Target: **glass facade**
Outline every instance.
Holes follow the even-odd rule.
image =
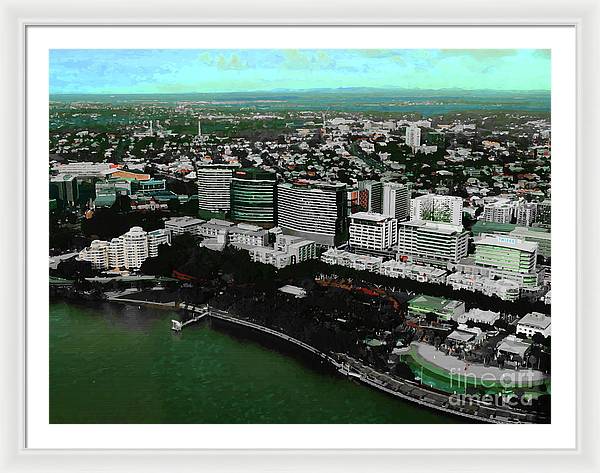
[[[258,169],[241,169],[234,172],[231,184],[231,216],[235,221],[266,223],[276,223],[275,196],[276,198],[276,175],[270,172]]]

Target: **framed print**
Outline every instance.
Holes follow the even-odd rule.
[[[359,15],[366,5],[338,18],[328,7],[318,17],[276,8],[268,2],[234,20],[223,6],[211,6],[202,18],[191,4],[176,0],[173,17],[138,22],[133,9],[116,10],[110,19],[82,21],[74,9],[61,21],[29,20],[29,1],[16,17],[6,9],[20,53],[6,52],[7,126],[15,150],[12,165],[23,177],[7,184],[15,230],[6,259],[6,298],[15,304],[7,322],[20,336],[7,338],[7,386],[21,386],[18,398],[7,398],[10,439],[3,448],[7,468],[44,469],[37,459],[46,458],[57,469],[81,468],[84,452],[111,470],[204,467],[217,471],[278,469],[358,469],[373,463],[384,472],[401,461],[414,470],[439,470],[459,454],[476,461],[498,454],[497,466],[519,468],[525,455],[540,469],[598,465],[592,432],[598,418],[590,396],[595,390],[593,339],[594,242],[597,232],[593,180],[598,166],[587,157],[598,112],[594,104],[598,58],[591,58],[599,12],[590,1],[576,2],[574,17],[563,16],[567,6],[555,1],[551,20],[505,5],[508,21],[496,22],[487,6],[468,22],[445,7],[428,21],[404,18],[395,6],[385,5],[394,21]],[[182,11],[198,21],[181,21]]]

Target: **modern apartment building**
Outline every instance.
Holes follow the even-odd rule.
[[[148,257],[158,257],[158,247],[163,244],[171,244],[171,236],[169,231],[165,229],[157,229],[147,233],[148,245]]]
[[[140,227],[133,227],[122,236],[123,243],[125,250],[125,267],[128,269],[139,269],[144,261],[149,255],[148,234]]]
[[[256,168],[246,168],[234,170],[231,184],[231,218],[237,221],[276,224],[276,177],[275,173]]]
[[[231,186],[233,175],[233,171],[236,166],[223,164],[225,165],[210,165],[198,166],[197,171],[198,199],[199,209],[209,211],[215,212],[230,211],[230,202]]]
[[[410,214],[410,190],[407,185],[396,183],[387,182],[383,183],[382,204],[382,209],[381,213],[392,216],[399,221],[404,221],[409,220]]]
[[[129,231],[119,237],[113,238],[110,242],[98,240],[93,241],[91,245],[83,250],[79,254],[79,260],[90,261],[94,269],[102,270],[114,268],[127,269],[139,269],[144,261],[149,257],[153,257],[158,255],[158,246],[162,244],[170,244],[170,236],[168,231],[161,229],[147,233],[140,227],[132,227]]]
[[[551,225],[551,201],[547,199],[537,205],[537,216],[536,221],[542,225],[550,227]]]
[[[413,149],[419,147],[421,144],[421,131],[419,127],[412,125],[407,127],[406,126],[405,137],[405,143]]]
[[[447,223],[453,225],[462,225],[463,199],[460,197],[444,195],[428,194],[411,199],[411,220],[420,220]]]
[[[517,202],[505,198],[501,198],[485,204],[481,220],[489,222],[506,223],[506,224],[511,223],[516,211],[517,206]]]
[[[390,248],[397,243],[398,224],[396,219],[390,216],[386,215],[368,212],[359,212],[350,216],[349,232],[350,236],[349,243],[352,249],[382,251]]]
[[[358,191],[367,191],[367,197],[365,209],[370,212],[379,213],[383,213],[383,183],[378,181],[362,181],[358,183]]]
[[[536,220],[537,214],[537,204],[533,203],[523,202],[518,206],[517,211],[517,225],[527,227],[531,226]]]
[[[398,227],[398,260],[403,261],[409,260],[416,263],[445,267],[448,262],[457,262],[466,256],[468,251],[468,233],[461,226],[439,223],[428,222],[420,220],[413,220],[408,222],[399,222]]]
[[[278,225],[284,233],[314,241],[319,244],[329,246],[335,246],[343,241],[347,228],[347,197],[345,184],[331,184],[320,182],[299,181],[292,183],[279,184],[277,188],[277,207]]]

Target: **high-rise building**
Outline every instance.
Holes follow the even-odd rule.
[[[475,242],[475,263],[481,266],[495,268],[504,271],[519,273],[534,273],[536,268],[536,261],[538,244],[533,242],[529,242],[502,235],[485,235],[480,239]]]
[[[305,238],[326,246],[334,246],[341,243],[347,230],[347,197],[345,184],[331,184],[319,182],[298,181],[293,183],[278,184],[277,189],[277,213],[278,225],[284,233]]]
[[[117,237],[112,239],[109,246],[108,251],[108,264],[107,268],[111,268],[115,269],[117,268],[122,269],[126,267],[125,248],[123,239],[121,237]]]
[[[169,231],[165,229],[159,229],[152,231],[148,232],[147,236],[148,242],[148,257],[158,257],[158,249],[159,245],[166,244],[170,244],[171,240]]]
[[[231,186],[233,170],[236,166],[228,165],[206,165],[198,167],[197,172],[198,195],[199,209],[213,212],[230,211],[230,200]]]
[[[448,262],[457,262],[468,254],[468,233],[461,226],[417,220],[411,220],[410,222],[398,222],[398,259],[402,261],[410,260],[417,263],[445,267]]]
[[[537,204],[537,215],[536,222],[549,227],[551,224],[551,201],[547,199],[542,202]]]
[[[78,259],[83,261],[87,261],[91,263],[93,269],[104,269],[108,268],[109,262],[108,252],[109,242],[99,240],[95,240],[91,242],[90,246],[82,250],[79,254]]]
[[[358,187],[359,191],[367,190],[367,204],[365,210],[376,213],[382,213],[383,209],[383,183],[376,181],[362,181],[358,183]]]
[[[275,203],[276,199],[276,175],[274,173],[257,168],[247,168],[245,169],[239,169],[234,171],[231,183],[231,218],[238,221],[246,222],[269,223],[276,223]]]
[[[409,219],[410,215],[410,190],[407,185],[396,183],[387,182],[383,184],[382,205],[382,209],[381,213],[392,216],[399,221],[405,221]]]
[[[158,255],[158,246],[162,244],[170,244],[170,231],[163,229],[156,230],[147,233],[140,227],[132,227],[129,231],[119,237],[113,238],[110,242],[97,240],[93,241],[91,245],[83,250],[79,254],[79,259],[85,261],[90,261],[94,269],[99,269],[99,270],[112,268],[127,269],[139,269],[144,261],[149,257],[154,257]]]
[[[387,215],[365,212],[359,212],[350,216],[349,232],[350,236],[349,242],[352,250],[381,251],[388,249],[397,243],[397,219]]]
[[[463,199],[459,197],[444,195],[428,194],[411,199],[411,220],[421,220],[445,223],[456,225],[462,225]]]
[[[482,216],[482,221],[502,223],[511,223],[517,207],[517,203],[508,199],[496,199],[498,200],[484,204],[484,210]]]
[[[405,143],[413,149],[419,147],[421,144],[421,131],[419,127],[413,125],[406,127],[405,139]]]
[[[535,222],[537,214],[537,203],[532,203],[522,202],[517,209],[517,225],[528,227],[532,225]]]
[[[136,269],[140,268],[144,260],[149,256],[148,245],[148,238],[147,233],[140,227],[133,227],[122,236],[125,253],[125,267],[129,269]]]

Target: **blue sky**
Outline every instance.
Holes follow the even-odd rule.
[[[276,89],[300,89],[354,87],[429,89],[459,88],[469,90],[550,90],[550,50],[502,49],[410,49],[402,50],[380,49],[322,49],[316,50],[294,49],[203,50],[195,49],[124,49],[102,50],[55,49],[50,51],[50,93],[92,93],[107,94],[130,93],[173,93],[262,91]]]

